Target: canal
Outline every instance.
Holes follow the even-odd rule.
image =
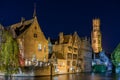
[[[0,76],[0,80],[120,80],[120,74],[106,73],[78,73],[74,74],[69,74],[59,75],[51,77],[50,76],[38,77],[10,77]]]

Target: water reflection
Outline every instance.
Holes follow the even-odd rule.
[[[51,77],[52,76],[40,77],[12,77],[4,76],[0,76],[0,80],[120,80],[120,74],[106,73],[100,73],[102,74],[98,73],[79,73],[75,74],[71,74],[59,75]]]
[[[35,80],[34,77],[16,77],[4,76],[0,76],[0,80]]]

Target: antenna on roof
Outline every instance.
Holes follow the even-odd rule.
[[[36,17],[36,3],[34,3],[34,10],[33,17]]]

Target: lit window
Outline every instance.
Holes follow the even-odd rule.
[[[38,44],[38,50],[41,51],[42,49],[42,45],[40,44]]]

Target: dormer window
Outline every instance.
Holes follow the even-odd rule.
[[[37,34],[35,32],[34,34],[34,38],[37,38]]]

